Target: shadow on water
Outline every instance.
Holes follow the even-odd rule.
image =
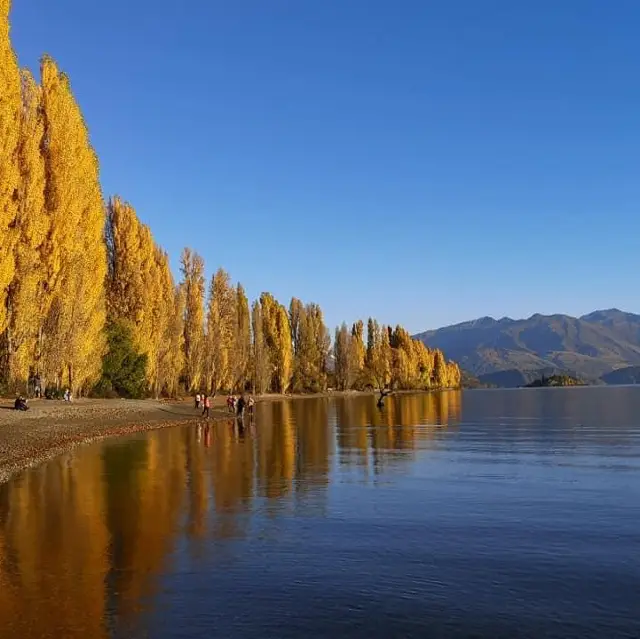
[[[604,539],[623,553],[640,532],[628,501],[638,495],[625,474],[594,475],[590,454],[608,462],[624,448],[628,456],[638,455],[638,393],[599,394],[595,392],[490,392],[399,395],[388,397],[381,411],[372,397],[317,399],[258,403],[254,418],[167,429],[87,446],[23,474],[0,487],[0,637],[209,637],[214,630],[222,636],[388,636],[585,637],[586,622],[608,637],[623,637],[640,624],[625,608],[630,598],[605,599],[633,586],[634,574],[621,556],[599,557]],[[567,569],[566,583],[583,582],[590,561],[600,599],[588,589],[572,595],[557,579]],[[558,534],[577,535],[575,525],[588,520],[592,528],[565,547]],[[554,466],[542,474],[535,465],[552,457]],[[568,474],[558,457],[577,466]],[[597,503],[588,502],[586,489],[592,489]],[[574,485],[581,491],[561,496]],[[507,460],[515,470],[504,471]]]

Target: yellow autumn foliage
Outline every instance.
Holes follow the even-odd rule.
[[[42,261],[47,312],[42,349],[42,372],[46,379],[53,378],[77,392],[98,379],[101,368],[101,359],[105,349],[104,328],[106,316],[104,285],[107,267],[104,237],[105,211],[99,180],[97,157],[89,142],[87,128],[66,76],[60,72],[52,58],[44,57],[41,66],[45,139],[44,150],[46,180],[45,197],[45,211],[50,221],[50,229],[42,250]]]
[[[42,297],[42,281],[40,267],[40,251],[49,230],[49,219],[44,210],[44,196],[45,182],[44,159],[41,151],[44,131],[41,103],[41,90],[30,73],[25,70],[22,74],[22,97],[23,103],[18,154],[20,177],[16,223],[17,241],[14,248],[15,266],[14,277],[8,291],[7,307],[10,321],[7,330],[8,371],[11,379],[17,382],[27,382],[30,368],[36,358],[37,336],[43,320]]]
[[[90,143],[88,129],[67,77],[50,56],[42,58],[39,84],[28,71],[20,71],[9,37],[10,0],[0,0],[0,383],[18,390],[69,387],[75,394],[90,391],[104,372],[108,324],[122,324],[136,360],[144,363],[143,392],[155,396],[195,392],[314,392],[326,390],[332,378],[341,389],[390,388],[424,389],[460,386],[459,367],[414,339],[399,325],[393,330],[369,318],[366,345],[362,320],[336,330],[334,350],[320,305],[292,298],[288,309],[266,291],[251,306],[241,283],[232,284],[230,276],[221,268],[214,273],[206,294],[204,260],[193,250],[185,247],[180,259],[181,282],[175,283],[168,256],[129,203],[115,195],[105,204],[101,193],[98,158]]]
[[[18,154],[21,124],[21,88],[20,75],[15,54],[10,41],[9,32],[9,22],[10,0],[0,0],[0,332],[5,329],[8,318],[6,302],[8,288],[14,276],[14,267],[15,263],[14,248],[17,238],[17,233],[14,225],[18,212],[18,200],[16,196],[19,189],[20,177]]]

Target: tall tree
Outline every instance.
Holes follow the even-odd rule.
[[[7,300],[9,319],[6,338],[9,378],[14,384],[27,381],[31,366],[35,364],[38,332],[43,322],[42,295],[42,272],[40,266],[40,251],[48,233],[49,219],[44,210],[44,194],[45,182],[44,161],[41,149],[43,141],[44,126],[41,104],[41,90],[29,72],[23,71],[22,76],[22,97],[23,103],[20,142],[18,152],[20,175],[17,222],[18,238],[15,248],[15,271]]]
[[[159,369],[161,357],[162,342],[173,304],[171,293],[175,289],[166,253],[155,244],[149,227],[141,223],[132,207],[115,196],[109,202],[107,209],[106,239],[108,260],[107,295],[109,316],[112,320],[126,323],[129,327],[136,350],[147,356],[147,387],[155,396],[159,394],[161,386],[160,378],[162,374]]]
[[[165,392],[170,396],[176,396],[178,393],[180,376],[184,368],[185,363],[184,346],[185,295],[183,287],[179,285],[168,293],[168,302],[170,306],[170,316],[165,332],[165,340],[166,348],[163,352],[159,370],[164,374],[164,384]]]
[[[326,390],[327,382],[327,362],[329,357],[331,346],[331,339],[329,331],[324,322],[324,319],[321,307],[317,304],[310,305],[308,314],[311,319],[315,344],[316,367],[318,371],[318,380],[317,384],[320,391]]]
[[[149,351],[144,342],[142,327],[144,315],[144,289],[145,285],[142,261],[143,257],[141,243],[143,238],[141,226],[133,207],[116,196],[110,199],[107,209],[106,237],[108,261],[107,297],[109,314],[112,319],[122,320],[130,326],[132,340],[136,349],[143,352]]]
[[[330,337],[323,320],[323,316],[319,305],[311,303],[304,306],[294,297],[290,305],[289,317],[292,322],[292,335],[296,334],[293,340],[294,350],[293,379],[294,390],[301,392],[316,392],[326,389],[326,362],[329,354],[330,342]]]
[[[154,258],[153,279],[150,288],[150,302],[152,318],[151,345],[151,357],[148,374],[148,387],[157,398],[163,390],[167,390],[167,382],[171,378],[170,363],[167,352],[170,344],[171,326],[175,305],[174,298],[175,284],[170,268],[168,255],[156,245],[154,251]]]
[[[254,393],[261,394],[267,391],[270,378],[270,371],[268,358],[268,354],[264,339],[264,331],[262,313],[262,308],[260,302],[256,300],[252,305],[251,312],[252,342],[251,355],[252,385]]]
[[[390,378],[391,350],[387,327],[385,326],[380,327],[375,319],[372,327],[373,333],[371,354],[368,369],[374,386],[382,393],[387,386]]]
[[[285,307],[278,303],[270,293],[262,293],[260,299],[264,338],[269,363],[270,375],[270,389],[277,393],[286,393],[290,387],[293,363],[293,346],[289,316]]]
[[[292,337],[293,351],[295,358],[299,355],[301,346],[300,341],[301,322],[305,320],[303,317],[305,313],[304,305],[299,299],[292,297],[289,308],[289,317]]]
[[[213,276],[210,283],[207,316],[207,321],[205,373],[207,388],[213,394],[222,389],[230,389],[233,384],[234,365],[232,360],[234,355],[234,338],[236,334],[236,308],[235,291],[231,284],[229,275],[223,269],[219,269]]]
[[[370,371],[374,365],[374,358],[376,345],[376,341],[379,337],[379,329],[378,322],[369,316],[367,324],[367,343],[365,359],[365,366]]]
[[[198,391],[202,376],[204,333],[204,292],[205,288],[204,263],[201,257],[190,249],[185,247],[181,256],[181,271],[183,278],[182,283],[185,303],[184,326],[185,380],[187,391]]]
[[[0,334],[6,327],[8,318],[6,304],[8,288],[14,276],[14,247],[17,237],[15,222],[18,212],[18,201],[17,196],[20,180],[20,173],[18,159],[18,150],[21,121],[21,82],[16,57],[10,41],[9,16],[11,0],[0,0]]]
[[[353,324],[351,332],[350,349],[350,377],[355,387],[361,389],[364,385],[364,378],[365,356],[366,351],[364,341],[364,328],[362,320],[359,320]]]
[[[339,390],[346,390],[350,388],[351,384],[351,375],[352,371],[351,362],[351,339],[346,323],[343,322],[342,326],[336,329],[334,344],[334,361],[336,385]]]
[[[293,351],[290,327],[288,314],[286,308],[279,303],[277,309],[276,322],[277,338],[278,344],[276,352],[276,392],[281,393],[287,393],[290,387],[293,363]]]
[[[249,379],[249,364],[251,352],[251,322],[248,299],[242,285],[238,283],[236,289],[235,302],[236,300],[236,318],[234,344],[234,357],[233,355],[234,368],[233,383],[234,387],[244,391]]]
[[[443,354],[440,350],[435,350],[434,357],[433,377],[432,384],[437,388],[444,388],[448,385],[446,361]]]
[[[82,115],[73,95],[67,75],[60,73],[53,59],[45,57],[41,64],[44,123],[44,150],[46,177],[45,208],[50,218],[50,230],[43,246],[44,294],[49,297],[50,306],[45,324],[46,340],[43,345],[45,373],[52,374],[76,392],[99,378],[105,344],[104,329],[106,312],[105,307],[104,284],[107,268],[105,245],[103,239],[105,213],[99,179],[98,160],[89,142],[88,132]]]
[[[263,292],[260,297],[260,313],[262,322],[263,340],[268,372],[268,377],[267,390],[271,391],[275,391],[277,385],[276,374],[278,355],[279,343],[277,327],[277,302],[270,293]]]

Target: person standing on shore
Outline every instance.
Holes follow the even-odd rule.
[[[206,418],[209,419],[210,415],[210,411],[211,403],[210,396],[206,395],[203,400],[203,411],[202,415],[205,416],[206,414]]]
[[[195,395],[195,408],[198,409],[200,408],[201,398],[200,392]]]
[[[237,416],[241,418],[243,417],[245,405],[246,403],[244,396],[244,394],[242,394],[237,401]]]

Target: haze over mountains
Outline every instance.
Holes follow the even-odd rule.
[[[517,386],[528,382],[542,373],[568,372],[588,381],[602,380],[608,383],[624,383],[625,379],[633,379],[620,369],[640,366],[640,315],[610,309],[596,311],[578,318],[560,314],[547,316],[536,314],[527,319],[515,320],[506,317],[499,320],[487,317],[421,333],[415,336],[429,346],[441,349],[447,357],[456,360],[463,369],[476,376],[482,381],[503,386]]]

